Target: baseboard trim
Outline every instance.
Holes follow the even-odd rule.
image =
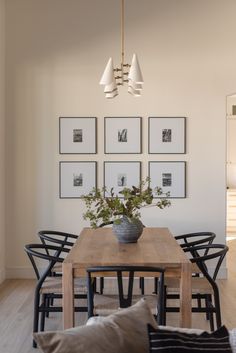
[[[35,274],[32,268],[30,267],[10,267],[6,269],[6,274],[4,270],[2,274],[0,270],[0,282],[2,279],[2,282],[5,278],[10,279],[35,279]],[[226,279],[227,277],[227,269],[226,267],[222,267],[219,272],[218,276],[216,277],[219,279]],[[212,272],[213,272],[213,270],[211,271],[211,268],[209,268],[209,271]],[[44,268],[40,269],[43,270],[43,269]]]

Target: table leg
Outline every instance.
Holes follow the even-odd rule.
[[[183,263],[182,266],[181,270],[180,289],[180,327],[182,327],[191,328],[192,310],[192,285],[191,281],[192,273],[191,269],[192,267],[190,262],[188,263]]]
[[[62,301],[63,311],[63,325],[64,329],[68,329],[69,328],[74,327],[74,286],[73,271],[72,264],[70,263],[63,263],[62,266],[63,275],[62,278],[62,287],[63,297]]]

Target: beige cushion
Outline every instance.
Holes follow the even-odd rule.
[[[46,332],[34,334],[35,339],[44,353],[133,353],[149,353],[149,345],[147,329],[147,323],[151,324],[153,327],[157,327],[156,321],[155,321],[145,300],[141,300],[133,306],[119,311],[92,325],[83,326],[63,331],[53,332]]]

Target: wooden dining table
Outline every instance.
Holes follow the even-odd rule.
[[[152,266],[164,268],[166,276],[180,277],[180,304],[179,323],[180,327],[191,327],[191,306],[192,302],[191,297],[192,292],[191,285],[191,278],[192,272],[191,263],[188,258],[171,233],[168,228],[145,227],[142,234],[137,243],[119,243],[112,231],[112,228],[100,228],[98,229],[84,228],[62,264],[63,272],[62,282],[63,290],[63,321],[64,329],[74,327],[74,278],[81,277],[86,277],[86,269],[90,267],[101,266],[123,265],[144,266]]]

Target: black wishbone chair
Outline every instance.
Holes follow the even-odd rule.
[[[179,242],[181,247],[184,248],[188,248],[194,246],[205,244],[209,244],[208,245],[212,244],[216,236],[215,233],[211,232],[196,232],[194,233],[183,234],[181,235],[175,236],[175,239]]]
[[[38,235],[43,245],[52,244],[54,244],[59,247],[63,248],[71,249],[74,244],[74,243],[78,238],[80,236],[73,234],[64,232],[48,230],[43,230],[38,232]],[[62,271],[62,267],[61,263],[56,263],[52,271],[53,276],[54,275],[61,275]]]
[[[47,230],[43,230],[38,232],[38,235],[41,241],[44,245],[52,243],[63,248],[66,248],[71,249],[75,242],[79,237],[79,235],[75,235],[75,234],[57,231]],[[61,263],[56,263],[52,271],[52,275],[54,275],[58,276],[62,275],[62,267]],[[104,284],[104,278],[100,276],[100,294],[103,294]],[[110,222],[108,223],[104,223],[99,226],[100,227],[104,227],[104,226],[112,224],[114,222]],[[96,290],[97,281],[95,280],[94,280],[94,285]],[[53,304],[53,300],[52,299],[51,304]]]
[[[71,248],[74,244],[74,243],[78,238],[79,236],[77,235],[65,232],[56,231],[48,230],[43,230],[38,232],[38,235],[42,242],[42,243],[46,245],[46,242],[52,242],[56,244],[58,244],[58,246]]]
[[[88,318],[97,315],[101,315],[101,316],[110,314],[120,308],[126,308],[130,306],[135,302],[141,298],[141,296],[133,295],[133,287],[135,272],[139,277],[139,273],[158,273],[158,295],[152,295],[144,296],[151,309],[154,307],[154,315],[156,316],[158,324],[162,324],[165,322],[164,297],[164,270],[158,267],[136,266],[100,266],[98,267],[88,268],[87,271],[88,303]],[[93,279],[97,273],[105,273],[103,272],[110,273],[114,276],[114,272],[116,275],[118,291],[118,295],[99,295],[94,292]],[[127,297],[124,293],[124,281],[128,281],[127,286]]]
[[[215,233],[211,232],[197,232],[193,233],[184,234],[176,236],[175,235],[175,240],[176,239],[183,250],[186,249],[190,249],[189,254],[190,258],[194,257],[195,255],[196,254],[191,252],[191,247],[204,244],[211,245],[216,237]],[[192,263],[192,272],[193,276],[199,276],[200,269],[199,268],[196,263]],[[157,279],[155,279],[154,282],[154,291],[156,294],[157,290]],[[208,251],[208,249],[207,248],[205,254],[206,255]]]
[[[225,245],[219,244],[209,244],[207,245],[200,245],[189,248],[185,248],[184,251],[188,253],[189,252],[195,256],[191,260],[192,263],[197,265],[201,271],[200,277],[192,276],[192,299],[197,299],[198,307],[192,307],[192,312],[202,312],[206,313],[206,317],[210,322],[210,327],[213,332],[214,328],[214,319],[213,314],[215,314],[216,324],[218,329],[222,323],[221,319],[220,298],[218,286],[216,280],[219,270],[229,248]],[[179,279],[173,278],[166,278],[165,283],[165,298],[166,302],[165,307],[166,312],[179,312],[179,307],[167,307],[167,299],[179,299]],[[208,268],[208,261],[215,260],[215,266],[212,275]],[[201,299],[204,299],[205,306],[201,306]]]
[[[62,299],[62,277],[56,277],[51,275],[53,269],[56,263],[61,263],[65,260],[62,256],[63,253],[68,253],[69,249],[64,248],[52,245],[36,244],[27,244],[24,248],[30,260],[34,270],[37,280],[35,291],[34,304],[34,311],[33,332],[39,332],[39,316],[41,312],[40,331],[44,331],[45,321],[46,314],[50,312],[62,312],[62,305],[55,306],[49,305],[52,299]],[[87,293],[86,280],[77,279],[74,283],[75,299],[87,299]],[[45,267],[43,271],[40,271],[36,262],[37,259],[44,260]],[[79,306],[75,307],[75,312],[87,312],[87,306]],[[33,341],[33,347],[37,347],[35,341]]]

